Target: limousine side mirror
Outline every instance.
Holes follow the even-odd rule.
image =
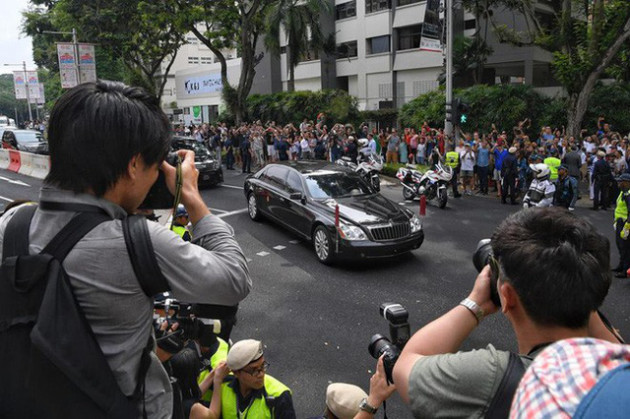
[[[289,198],[292,200],[301,200],[303,197],[302,193],[298,192],[294,192],[289,195]]]

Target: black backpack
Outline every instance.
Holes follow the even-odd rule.
[[[149,355],[153,346],[152,337],[143,351],[137,386],[132,397],[125,396],[120,389],[112,372],[79,305],[76,301],[70,283],[62,265],[66,256],[79,240],[96,226],[112,219],[99,208],[83,205],[51,204],[48,209],[81,211],[54,237],[40,254],[29,255],[29,227],[37,206],[28,205],[18,209],[6,226],[3,243],[2,264],[0,271],[0,358],[3,383],[0,387],[0,417],[5,418],[136,418],[142,415],[146,417],[146,410],[138,411],[139,402],[144,399],[144,379],[150,363]],[[145,220],[139,216],[129,216],[122,221],[126,244],[135,272],[144,292],[149,296],[170,290],[157,265]],[[44,209],[46,203],[39,204]]]

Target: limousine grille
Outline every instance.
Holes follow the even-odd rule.
[[[375,241],[386,241],[393,240],[406,237],[410,234],[410,223],[389,223],[391,224],[386,224],[371,226],[368,227],[372,236]]]

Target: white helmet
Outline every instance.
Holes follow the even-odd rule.
[[[537,164],[531,164],[529,165],[530,169],[534,172],[534,175],[537,179],[542,180],[549,177],[550,173],[550,169],[549,169],[548,165],[547,165],[543,163],[539,163]]]
[[[358,145],[361,147],[366,147],[368,144],[368,140],[364,138],[358,140]]]

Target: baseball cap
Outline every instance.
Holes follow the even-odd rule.
[[[250,339],[242,340],[234,344],[228,353],[227,360],[227,366],[233,371],[237,371],[263,356],[263,346],[261,341]]]
[[[333,413],[338,419],[352,419],[359,411],[359,405],[362,400],[368,396],[361,388],[355,385],[342,383],[334,383],[327,386],[326,397],[326,405],[332,414]]]

